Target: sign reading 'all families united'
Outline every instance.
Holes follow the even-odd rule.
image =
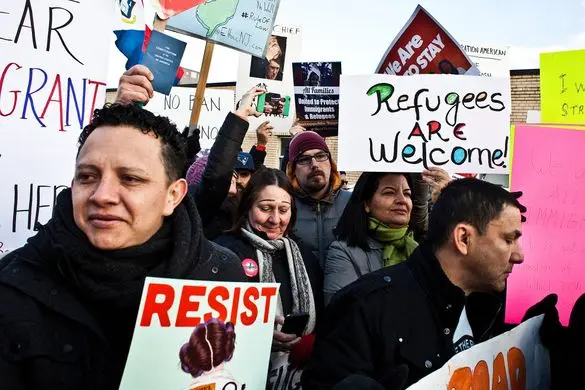
[[[509,172],[510,103],[509,78],[460,77],[448,75],[422,75],[407,77],[388,75],[347,76],[341,75],[341,85],[339,135],[339,169],[361,171],[386,171],[419,172],[430,166],[438,166],[448,170],[476,173],[505,173]]]

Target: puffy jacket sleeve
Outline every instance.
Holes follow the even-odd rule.
[[[249,154],[250,153],[253,159],[255,165],[255,169],[257,170],[264,165],[265,160],[267,153],[266,151],[261,151],[256,148],[256,144],[251,147]]]
[[[347,246],[343,243],[339,241],[334,241],[330,246],[328,250],[324,268],[324,286],[323,290],[324,296],[324,302],[327,307],[331,299],[336,292],[359,278],[359,276],[356,271],[350,255],[347,250]]]
[[[219,131],[215,141],[211,149],[206,167],[200,185],[192,186],[189,190],[195,198],[200,215],[204,226],[208,224],[216,213],[227,196],[238,154],[249,126],[248,121],[242,119],[236,115],[230,112],[227,116]]]

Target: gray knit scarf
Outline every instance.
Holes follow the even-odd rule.
[[[292,290],[293,304],[293,312],[304,312],[309,314],[309,320],[303,334],[311,334],[315,326],[316,315],[314,297],[307,272],[298,246],[295,241],[287,237],[283,237],[275,240],[266,240],[254,233],[247,222],[241,230],[243,235],[255,249],[259,265],[260,282],[267,283],[276,283],[273,271],[271,253],[285,249],[291,278],[290,282]],[[277,308],[277,315],[283,316],[283,311],[282,302],[279,293]]]

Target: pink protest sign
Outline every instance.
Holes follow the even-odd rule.
[[[585,131],[546,127],[524,126],[516,126],[511,189],[525,193],[520,200],[528,209],[526,216],[528,221],[524,223],[522,242],[525,258],[524,263],[515,267],[508,281],[506,320],[515,323],[519,322],[527,309],[550,293],[556,293],[559,297],[558,309],[562,323],[566,325],[576,299],[585,292],[585,202],[585,156],[582,152],[585,148]]]

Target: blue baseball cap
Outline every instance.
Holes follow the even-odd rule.
[[[255,166],[254,161],[251,154],[246,152],[240,152],[238,155],[235,168],[237,170],[246,170],[253,171],[255,170]]]

